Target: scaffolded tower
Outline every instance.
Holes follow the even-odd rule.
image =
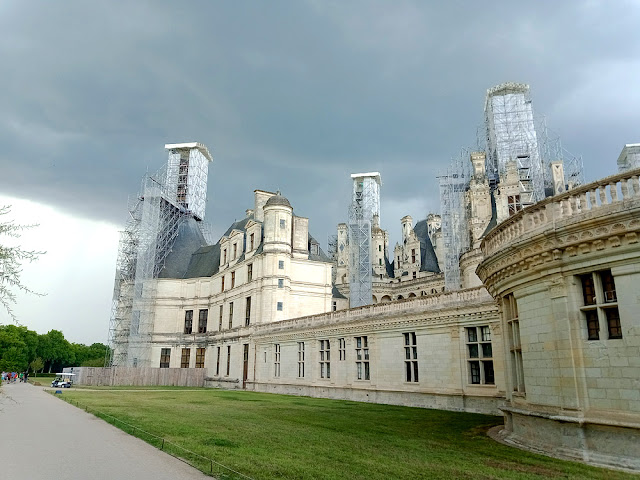
[[[212,158],[206,146],[199,143],[165,144],[169,154],[167,165],[154,175],[148,175],[143,178],[140,194],[129,205],[130,218],[120,238],[109,333],[110,355],[106,363],[111,366],[149,366],[150,345],[153,327],[154,305],[158,276],[178,234],[180,224],[188,218],[193,218],[202,226],[205,212],[207,187],[208,165]]]
[[[441,211],[441,228],[444,247],[444,261],[445,287],[448,291],[460,289],[461,285],[459,259],[461,254],[469,248],[469,237],[467,219],[467,210],[465,202],[465,192],[469,184],[471,172],[469,159],[470,151],[463,148],[458,157],[454,158],[446,171],[439,176]]]
[[[505,173],[507,162],[516,161],[520,176],[520,198],[523,206],[530,205],[544,198],[544,169],[541,161],[530,96],[530,89],[528,85],[516,83],[504,83],[488,90],[485,102],[485,120],[487,135],[487,173],[492,184],[499,182],[499,176]]]
[[[380,196],[381,178],[378,172],[352,174],[353,186],[352,200],[349,210],[349,259],[350,307],[354,307],[371,304],[372,300],[371,232],[371,226],[374,214],[380,216]]]

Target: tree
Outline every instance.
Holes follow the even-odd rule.
[[[11,307],[15,303],[16,299],[15,294],[16,290],[38,295],[42,295],[31,290],[21,282],[20,276],[22,271],[21,266],[23,262],[31,262],[37,259],[44,252],[24,250],[19,246],[7,246],[5,237],[20,238],[20,232],[26,229],[31,228],[36,225],[17,225],[11,220],[4,220],[4,216],[10,213],[10,206],[2,206],[0,209],[0,304],[7,312],[15,322],[17,319]]]
[[[42,369],[44,367],[44,363],[42,359],[43,358],[37,357],[30,363],[30,367],[34,373],[34,376],[37,376],[37,371]]]

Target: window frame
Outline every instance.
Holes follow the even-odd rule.
[[[405,370],[405,383],[419,383],[419,378],[418,360],[417,351],[417,337],[416,332],[403,332],[405,360],[404,362]]]
[[[170,366],[171,348],[161,348],[160,361],[159,368],[170,368]]]
[[[183,333],[186,334],[192,334],[193,332],[193,309],[189,309],[191,310],[185,310],[185,316]]]
[[[318,341],[320,345],[319,352],[320,376],[321,379],[330,379],[331,377],[330,343],[330,339],[322,339]]]
[[[204,368],[206,349],[207,348],[200,347],[196,348],[195,367],[196,368]]]
[[[356,379],[360,381],[370,381],[370,357],[368,336],[363,335],[361,336],[355,337],[356,369]]]
[[[578,275],[583,306],[580,309],[586,330],[586,341],[610,340],[618,340],[623,338],[622,328],[619,311],[615,278],[609,268]],[[607,338],[601,338],[601,332],[607,332]],[[606,324],[606,330],[601,327]]]
[[[208,317],[208,309],[201,309],[199,310],[198,327],[198,333],[206,333],[207,331]]]

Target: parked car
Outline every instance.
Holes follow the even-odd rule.
[[[57,373],[55,379],[51,382],[51,387],[56,388],[70,388],[73,383],[73,376],[76,374],[70,373]]]

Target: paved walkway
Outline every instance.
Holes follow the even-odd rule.
[[[138,480],[186,480],[210,478],[181,461],[83,411],[44,392],[42,388],[22,383],[8,384],[4,383],[0,391],[0,479],[25,480],[53,479],[60,480],[110,480],[115,479]]]

